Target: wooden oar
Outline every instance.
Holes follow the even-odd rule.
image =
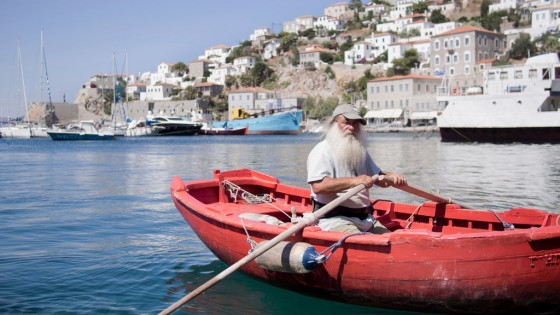
[[[459,205],[462,209],[477,209],[467,204],[457,202],[451,199],[430,191],[414,185],[407,183],[409,184],[398,186],[393,186],[393,187],[429,200],[439,203],[446,203]],[[503,221],[499,215],[493,210],[489,209],[488,211],[492,212],[501,223],[505,229],[513,229],[514,225],[510,223]],[[391,181],[391,179],[381,176],[378,180],[386,180]]]
[[[313,216],[305,218],[301,221],[275,237],[261,246],[258,247],[252,252],[211,279],[161,312],[160,315],[165,314],[169,314],[196,297],[220,281],[248,263],[295,233],[319,219],[343,202],[365,188],[363,184],[356,186],[315,212]],[[379,175],[374,175],[373,178],[374,182],[378,181]]]

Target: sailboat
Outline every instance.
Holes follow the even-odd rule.
[[[100,130],[113,133],[116,136],[125,136],[128,126],[126,120],[126,116],[123,103],[122,97],[122,93],[121,80],[119,80],[116,71],[115,59],[115,55],[113,52],[113,103],[111,109],[111,122],[109,127],[104,127]],[[117,117],[119,113],[121,122],[122,123],[117,123]],[[121,106],[119,110],[118,106],[119,101]]]
[[[21,91],[18,83],[18,101],[21,101],[20,92],[23,92],[23,98],[25,106],[25,114],[23,123],[19,121],[13,122],[7,126],[3,126],[0,128],[0,132],[3,138],[31,138],[31,125],[29,121],[27,99],[25,87],[25,82],[23,72],[23,66],[20,45],[20,41],[18,37],[17,42],[17,62],[19,70],[19,73],[18,73],[20,80],[17,81],[21,83],[22,91]]]
[[[47,66],[45,52],[43,36],[43,32],[41,30],[41,105],[42,103],[43,75],[44,72],[45,76],[48,95],[48,102],[42,110],[42,121],[45,121],[47,126],[36,126],[31,129],[31,137],[40,138],[48,138],[49,136],[47,132],[49,128],[55,123],[56,117],[54,111],[54,107],[52,104],[50,89],[50,83],[49,83]]]

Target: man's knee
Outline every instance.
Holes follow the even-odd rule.
[[[388,233],[392,232],[388,229],[381,223],[377,220],[375,220],[372,227],[369,231],[370,232],[374,234],[382,234]]]
[[[330,229],[330,231],[340,232],[344,233],[348,233],[352,234],[353,233],[357,233],[361,232],[353,223],[349,222],[345,222],[340,224]]]

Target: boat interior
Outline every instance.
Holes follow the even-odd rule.
[[[184,188],[187,193],[203,204],[210,210],[226,216],[240,216],[251,219],[246,213],[259,214],[259,219],[254,219],[264,223],[281,225],[291,223],[293,217],[302,217],[306,213],[310,213],[312,209],[309,190],[279,183],[277,179],[264,174],[248,170],[223,172],[215,171],[215,178],[210,180],[203,180],[184,183]],[[498,216],[505,222],[513,224],[516,229],[527,229],[560,225],[560,215],[535,209],[521,208],[513,208],[506,211],[495,212],[491,210],[477,210],[463,209],[457,204],[444,204],[427,201],[419,205],[399,203],[388,200],[373,200],[373,215],[391,231],[402,230],[426,230],[445,234],[466,233],[476,233],[494,231],[504,231],[504,226]]]

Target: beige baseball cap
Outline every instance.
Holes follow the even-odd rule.
[[[346,119],[353,120],[359,120],[362,125],[366,125],[366,120],[362,117],[360,115],[358,109],[353,106],[349,104],[345,104],[337,106],[333,112],[333,116],[334,118],[338,116],[339,115],[343,115]]]

